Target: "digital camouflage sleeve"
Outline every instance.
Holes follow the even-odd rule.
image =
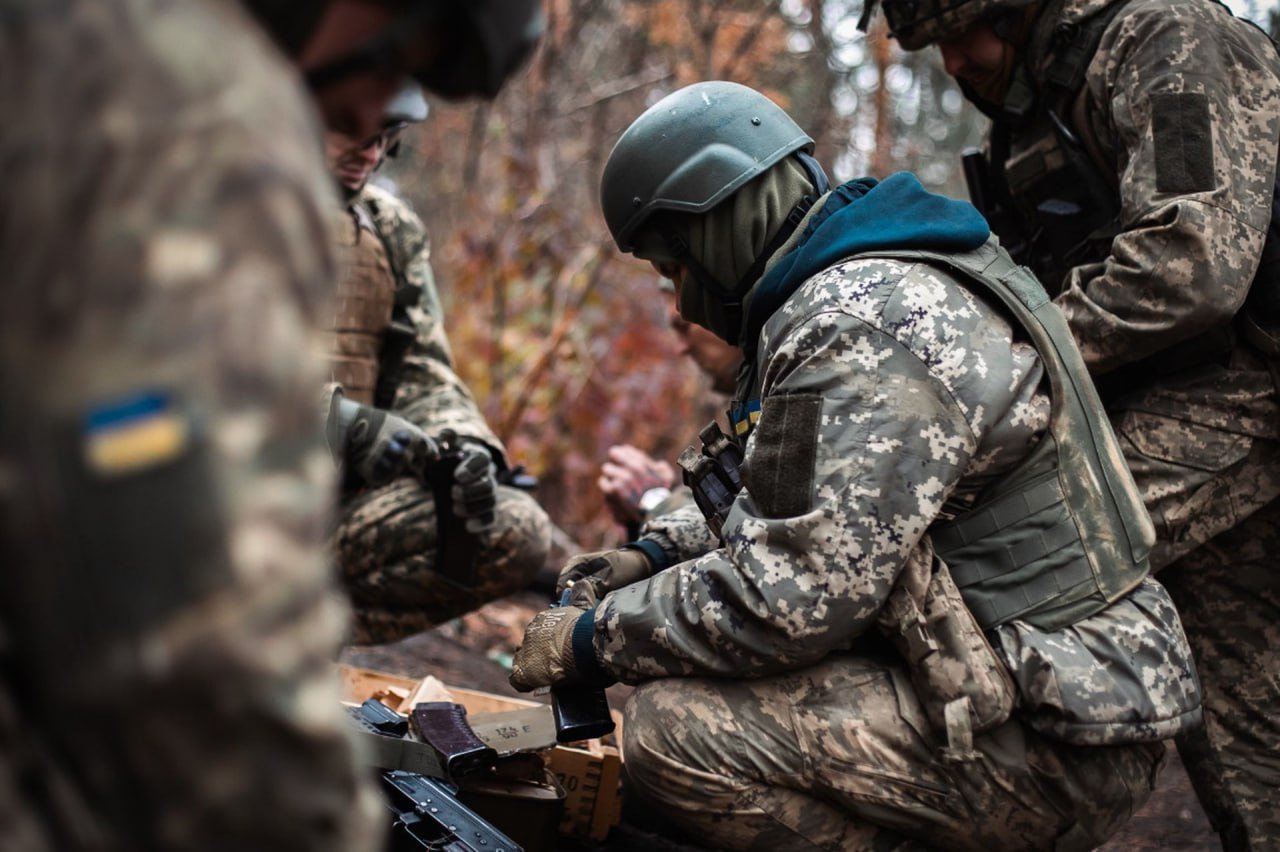
[[[314,122],[295,74],[234,2],[4,0],[0,5],[0,107],[8,126],[0,141],[7,182],[0,215],[0,253],[6,272],[0,302],[0,603],[0,846],[7,849],[358,850],[379,848],[376,819],[340,706],[333,661],[348,618],[324,551],[334,476],[314,410],[321,365],[309,359],[335,280],[323,211],[333,206]]]
[[[419,302],[407,309],[417,332],[405,355],[392,408],[434,435],[445,428],[454,429],[459,435],[481,441],[499,453],[505,453],[502,443],[492,431],[479,410],[471,392],[455,371],[453,358],[444,327],[445,317],[431,267],[429,237],[420,219],[406,203],[394,195],[370,184],[362,192],[361,199],[371,211],[377,228],[387,246],[392,265],[400,274],[399,288],[407,286],[420,292]]]
[[[1083,114],[1110,176],[1116,174],[1121,204],[1119,233],[1105,262],[1073,267],[1058,298],[1090,370],[1097,376],[1228,322],[1244,303],[1270,219],[1280,127],[1280,60],[1263,32],[1246,24],[1224,27],[1231,13],[1217,3],[1137,0],[1126,5],[1107,29],[1086,75]],[[1102,0],[1077,0],[1067,3],[1062,18],[1079,19],[1105,4]]]

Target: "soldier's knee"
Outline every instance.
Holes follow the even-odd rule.
[[[504,572],[519,588],[525,587],[548,558],[551,542],[551,522],[545,511],[529,494],[501,485],[498,489],[493,531],[486,537],[483,547],[487,560],[505,565]]]
[[[661,793],[667,786],[665,779],[678,760],[674,754],[672,737],[678,738],[682,720],[671,717],[658,699],[663,685],[667,681],[652,681],[638,687],[624,707],[623,752],[626,756],[625,766],[629,788],[647,796],[661,798]]]

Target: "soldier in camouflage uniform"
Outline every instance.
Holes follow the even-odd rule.
[[[496,481],[508,468],[503,445],[486,423],[467,387],[455,373],[440,300],[431,270],[429,241],[422,222],[401,198],[367,182],[409,123],[425,120],[427,107],[419,86],[411,84],[389,105],[384,131],[361,141],[332,131],[326,134],[327,159],[347,203],[343,218],[341,247],[348,260],[329,343],[332,376],[348,399],[386,411],[431,437],[451,429],[464,457],[444,461],[434,473],[426,461],[398,475],[371,480],[348,475],[333,542],[344,581],[355,605],[357,642],[386,642],[416,633],[527,586],[546,559],[550,544],[550,521],[529,494]],[[439,546],[442,526],[445,535],[474,541],[474,547],[453,550]],[[438,493],[448,501],[448,513],[439,515],[430,475],[444,477]]]
[[[300,79],[259,22],[310,71],[326,71],[314,92],[325,116],[359,134],[373,131],[406,66],[367,41],[395,28],[398,52],[431,62],[441,30],[426,39],[399,4],[255,3],[256,23],[239,3],[205,0],[3,0],[0,4],[0,98],[6,123],[0,146],[6,177],[0,244],[6,275],[0,294],[0,535],[6,557],[0,576],[0,848],[8,850],[370,850],[378,848],[377,811],[347,735],[332,665],[348,616],[323,548],[334,478],[313,404],[322,366],[297,354],[316,350],[336,279],[324,212],[334,204],[318,142],[320,131]]]
[[[1032,277],[1013,265],[973,206],[929,194],[908,173],[829,188],[806,135],[763,95],[731,83],[704,83],[673,93],[637,119],[619,141],[605,167],[601,197],[614,240],[677,281],[682,315],[744,345],[750,369],[741,376],[731,414],[735,436],[707,439],[701,459],[680,458],[719,541],[708,553],[680,549],[693,540],[645,536],[635,547],[656,573],[631,583],[574,583],[574,604],[535,616],[515,661],[511,682],[519,689],[560,682],[644,681],[627,705],[624,747],[631,785],[666,814],[716,848],[823,848],[1086,849],[1104,841],[1149,794],[1164,750],[1159,741],[1199,723],[1199,693],[1190,655],[1171,600],[1146,572],[1154,533],[1061,315]]]
[[[1179,746],[1202,802],[1228,849],[1280,848],[1280,578],[1272,564],[1280,542],[1280,222],[1273,221],[1280,128],[1280,57],[1264,33],[1211,0],[1065,0],[1028,5],[1022,0],[970,0],[939,11],[933,0],[883,0],[890,27],[907,50],[939,43],[945,64],[971,99],[993,119],[988,176],[975,188],[1006,248],[1035,271],[1063,311],[1098,386],[1160,537],[1151,562],[1179,606],[1205,685],[1206,727],[1180,739]]]

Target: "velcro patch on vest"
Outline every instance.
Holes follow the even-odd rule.
[[[1214,160],[1212,142],[1212,126],[1207,95],[1201,93],[1168,92],[1153,95],[1151,99],[1153,138],[1155,158],[1157,191],[1175,193],[1211,191],[1215,185]]]
[[[766,517],[783,518],[802,514],[810,510],[819,429],[822,411],[822,398],[816,395],[796,394],[765,398],[754,438],[755,443],[744,474],[746,485],[756,505]]]

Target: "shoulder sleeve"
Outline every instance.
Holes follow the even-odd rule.
[[[1256,268],[1271,213],[1280,125],[1280,80],[1274,48],[1262,33],[1213,3],[1142,3],[1112,21],[1086,80],[1090,130],[1112,150],[1119,179],[1122,227],[1105,262],[1073,268],[1057,301],[1067,317],[1088,365],[1100,374],[1203,333],[1230,320],[1243,303]]]
[[[42,224],[65,251],[38,256],[7,281],[0,302],[1,465],[25,483],[20,494],[4,489],[3,534],[7,566],[0,581],[0,613],[42,733],[55,743],[58,760],[129,846],[191,849],[270,848],[285,840],[320,850],[370,849],[363,771],[346,736],[332,663],[347,623],[328,563],[324,538],[335,485],[316,412],[315,390],[323,382],[318,331],[335,283],[323,210],[330,206],[312,126],[284,71],[251,55],[256,41],[233,31],[211,41],[257,60],[222,64],[240,70],[213,104],[190,93],[140,96],[105,129],[88,120],[78,127],[54,180],[4,203],[7,211],[25,202],[28,227]],[[131,75],[105,75],[126,89],[147,57],[129,55]],[[0,254],[11,257],[13,231],[0,225]],[[146,50],[142,40],[123,43],[122,52]],[[227,102],[241,107],[233,119],[218,110]],[[146,82],[159,87],[161,66]]]

